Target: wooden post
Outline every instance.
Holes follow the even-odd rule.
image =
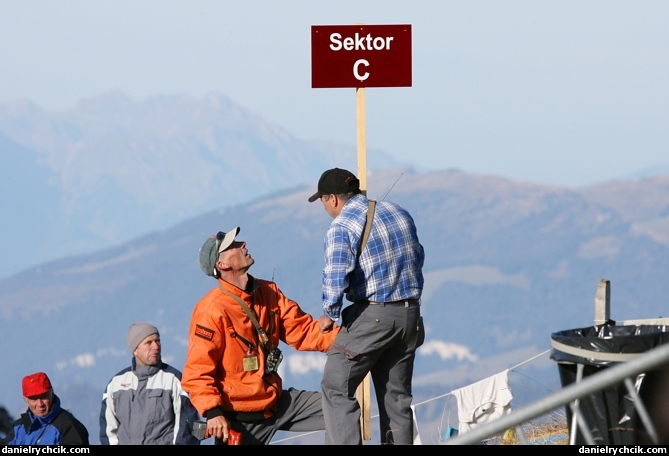
[[[605,278],[600,279],[595,297],[595,309],[594,322],[595,326],[604,324],[610,320],[610,281]]]
[[[357,161],[358,165],[357,174],[360,181],[360,188],[363,194],[367,195],[366,162],[366,111],[365,88],[356,88],[356,107],[357,129]]]
[[[366,119],[365,88],[356,88],[356,95],[357,136],[357,154],[358,166],[357,175],[360,182],[360,188],[363,194],[367,196],[366,161]],[[360,420],[361,432],[363,440],[371,440],[371,410],[370,403],[371,399],[370,394],[370,374],[369,373],[358,387],[356,391],[356,396],[361,409],[361,416]]]

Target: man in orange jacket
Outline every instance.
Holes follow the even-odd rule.
[[[277,371],[282,356],[278,346],[280,340],[298,350],[327,352],[339,330],[339,325],[326,333],[322,333],[316,320],[301,309],[297,303],[284,295],[275,283],[253,277],[247,271],[255,263],[244,242],[235,240],[240,230],[237,226],[227,233],[221,232],[209,238],[200,249],[200,265],[204,273],[215,278],[218,284],[195,305],[190,324],[188,351],[181,382],[183,389],[189,393],[191,401],[207,422],[205,437],[215,436],[215,444],[227,443],[231,429],[241,433],[241,444],[268,444],[278,430],[305,432],[324,430],[324,423],[320,392],[291,389],[283,389],[282,380]]]

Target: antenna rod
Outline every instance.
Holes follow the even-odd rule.
[[[381,200],[384,200],[385,198],[394,187],[401,177],[402,177],[403,173],[400,174],[400,175],[393,184],[388,190],[382,197]]]

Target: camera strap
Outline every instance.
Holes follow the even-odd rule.
[[[368,202],[368,208],[366,222],[363,234],[357,253],[356,257],[358,260],[366,244],[370,234],[374,215],[375,211],[376,201],[369,199]]]
[[[267,347],[269,340],[266,333],[259,323],[255,314],[245,303],[240,297],[232,293],[219,284],[219,288],[222,290],[238,302],[238,303],[249,318],[254,326],[258,334],[261,343],[261,347],[265,352],[269,348]]]

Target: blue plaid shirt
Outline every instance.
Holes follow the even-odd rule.
[[[341,212],[333,221],[325,236],[325,264],[323,272],[323,306],[325,315],[333,319],[339,319],[344,297],[351,302],[363,300],[386,302],[408,299],[420,299],[424,281],[422,271],[424,260],[424,250],[418,239],[415,224],[409,213],[397,204],[377,200],[371,233],[358,261],[356,258],[358,247],[362,239],[368,206],[368,200],[363,194],[352,196],[345,204]]]

